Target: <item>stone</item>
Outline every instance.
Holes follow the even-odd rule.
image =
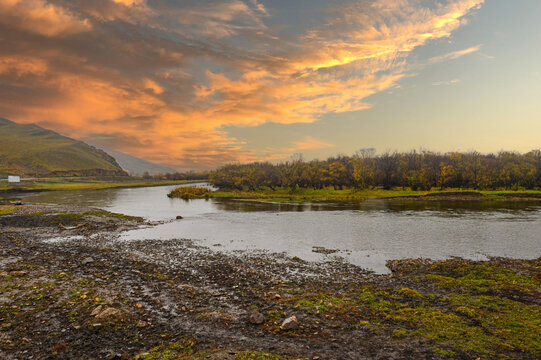
[[[178,220],[183,219],[183,217],[179,215],[180,216],[176,216],[177,221]]]
[[[298,329],[299,325],[299,324],[298,320],[296,316],[292,316],[284,320],[280,327],[281,330],[293,330]]]
[[[94,309],[91,313],[90,315],[92,316],[96,316],[100,314],[103,308],[103,307],[104,306],[100,305]]]
[[[94,262],[94,259],[91,257],[87,257],[82,260],[82,264],[84,265]]]
[[[12,271],[11,270],[10,275],[18,277],[26,276],[29,273],[26,271]]]
[[[109,307],[111,308],[107,308],[99,313],[96,317],[96,319],[100,320],[107,319],[114,317],[118,317],[124,314],[123,313],[121,310],[114,308]]]
[[[254,310],[256,311],[252,311],[249,317],[249,322],[253,324],[259,325],[264,323],[265,319],[264,315],[259,312],[260,311]]]

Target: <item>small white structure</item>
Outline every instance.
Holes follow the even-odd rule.
[[[8,176],[8,183],[20,183],[21,181],[21,180],[20,176]]]

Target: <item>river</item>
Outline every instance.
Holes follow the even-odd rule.
[[[193,239],[199,244],[217,251],[263,251],[283,253],[311,261],[321,261],[338,258],[380,273],[388,273],[385,263],[389,259],[420,258],[443,259],[453,257],[482,260],[492,256],[531,259],[541,256],[541,203],[513,201],[396,201],[374,200],[346,203],[276,204],[219,199],[195,200],[170,199],[166,195],[174,186],[76,191],[56,191],[27,195],[24,202],[85,205],[162,222],[158,225],[124,232],[120,236],[119,241],[150,239]],[[179,214],[183,220],[175,220]]]

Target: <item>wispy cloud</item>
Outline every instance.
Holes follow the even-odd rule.
[[[302,139],[298,141],[294,142],[292,147],[282,149],[282,153],[288,154],[301,152],[308,150],[313,150],[333,147],[336,145],[320,140],[316,139],[310,136],[307,136]]]
[[[481,45],[477,45],[472,47],[452,52],[439,56],[433,57],[429,59],[429,63],[432,64],[442,62],[444,61],[457,59],[463,56],[474,53],[478,52],[481,48]]]
[[[259,159],[265,155],[245,150],[243,144],[220,130],[225,126],[253,126],[269,122],[286,124],[315,122],[324,114],[363,110],[371,106],[366,100],[368,96],[393,87],[407,74],[408,57],[412,50],[431,40],[449,37],[453,31],[465,23],[465,15],[482,4],[484,0],[460,0],[430,1],[410,0],[342,1],[338,7],[322,9],[327,19],[317,26],[294,32],[284,30],[271,8],[256,0],[206,0],[179,2],[167,0],[146,1],[142,0],[0,0],[0,82],[0,115],[22,122],[36,122],[80,138],[90,138],[107,146],[182,168],[208,168],[225,161],[246,161]],[[293,152],[331,145],[309,137],[301,139],[288,149]],[[480,50],[475,47],[432,58],[432,62],[456,58]]]
[[[461,80],[459,79],[452,79],[454,80],[444,81],[433,82],[432,85],[437,86],[447,85],[451,85],[456,84],[461,82]]]

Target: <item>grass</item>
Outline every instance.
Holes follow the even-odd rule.
[[[125,214],[106,212],[108,211],[89,211],[87,212],[70,212],[55,214],[54,217],[55,221],[64,219],[67,221],[74,222],[79,221],[85,217],[88,216],[106,217],[122,219],[130,220],[143,221],[143,218],[139,217],[126,215]],[[42,213],[34,213],[27,216],[38,216],[43,215]]]
[[[282,359],[282,357],[277,355],[263,352],[243,352],[236,355],[236,359],[239,360],[278,360]]]
[[[356,290],[337,295],[326,291],[300,293],[295,289],[284,303],[293,308],[326,317],[336,318],[351,325],[367,327],[377,332],[386,331],[391,333],[393,337],[420,337],[430,340],[435,344],[434,353],[453,358],[457,354],[469,354],[481,358],[521,358],[523,354],[533,357],[541,357],[541,307],[538,300],[541,296],[540,261],[518,263],[510,266],[496,262],[473,263],[460,260],[450,260],[428,264],[415,264],[405,269],[401,279],[418,285],[418,289],[408,288],[380,288],[368,285],[359,286]]]
[[[44,219],[49,223],[57,223],[70,224],[78,222],[89,216],[113,218],[129,220],[133,220],[139,222],[145,221],[142,217],[132,216],[119,213],[110,212],[99,210],[94,211],[80,212],[65,212],[43,211],[28,213],[19,216],[23,217],[32,218],[46,216]],[[17,207],[4,206],[0,205],[0,216],[13,214],[17,212]]]
[[[3,215],[9,215],[15,213],[16,209],[15,207],[5,206],[0,206],[0,216]]]
[[[464,198],[477,197],[488,200],[503,199],[507,199],[515,197],[528,198],[528,196],[541,198],[541,190],[513,191],[503,191],[499,190],[491,191],[478,191],[455,189],[423,191],[414,191],[410,189],[397,188],[386,190],[381,188],[358,190],[360,189],[348,189],[336,190],[332,188],[317,189],[305,188],[294,189],[280,188],[273,190],[266,188],[255,191],[223,190],[211,193],[211,196],[215,198],[232,198],[244,200],[255,200],[269,202],[302,202],[325,201],[353,201],[367,199],[378,199],[407,197],[412,198],[422,197],[424,199],[433,197],[434,198],[449,197],[460,198],[462,193]]]
[[[0,157],[3,161],[0,165],[0,174],[16,173],[21,174],[35,173],[46,174],[56,171],[73,172],[89,171],[98,173],[103,172],[121,174],[122,170],[114,161],[112,157],[80,141],[75,140],[35,125],[24,125],[11,122],[0,118],[0,142],[3,146],[0,150]]]
[[[126,179],[120,180],[116,177],[113,181],[105,178],[79,177],[62,177],[60,178],[48,178],[41,180],[24,182],[19,185],[12,185],[5,182],[0,182],[0,192],[15,191],[58,191],[81,190],[94,190],[112,188],[123,188],[146,187],[187,184],[188,183],[201,182],[194,180],[147,180],[127,177]]]
[[[196,344],[196,341],[192,339],[185,339],[178,342],[173,342],[164,344],[156,347],[152,349],[148,352],[141,354],[135,357],[135,359],[146,360],[153,360],[192,359],[198,359],[203,358],[206,354],[199,354],[195,352],[194,348]]]
[[[216,348],[202,351],[196,350],[197,346],[197,342],[192,339],[188,338],[177,342],[172,342],[163,344],[154,348],[149,351],[140,354],[135,357],[136,360],[200,360],[209,358],[213,354],[218,353],[220,356],[224,354],[223,350]],[[270,353],[246,351],[235,354],[235,360],[280,360],[282,357]]]

